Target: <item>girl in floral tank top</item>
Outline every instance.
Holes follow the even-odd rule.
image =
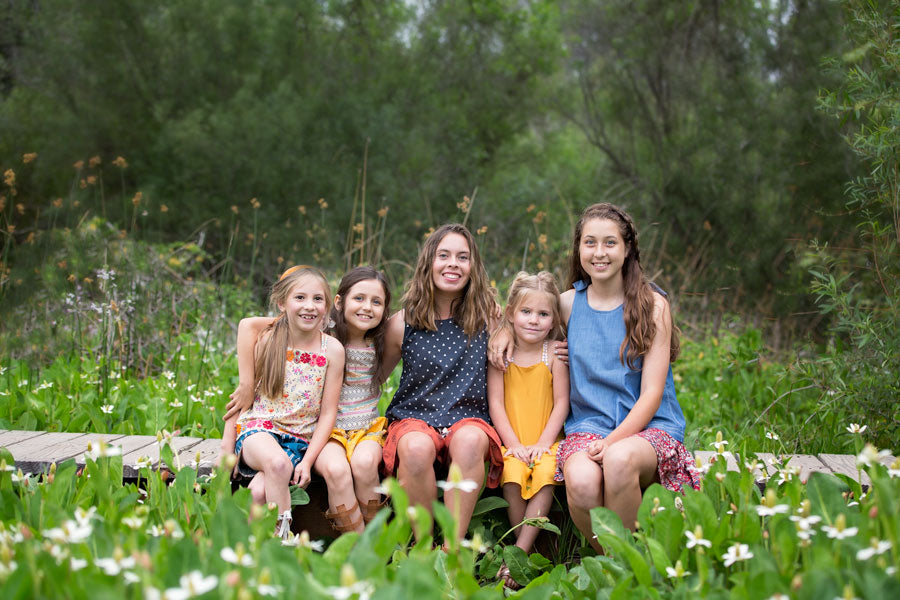
[[[238,457],[237,469],[243,474],[253,476],[258,470],[264,477],[264,502],[277,504],[279,516],[276,534],[284,539],[289,539],[291,519],[289,483],[305,487],[309,482],[312,467],[326,443],[336,420],[337,406],[344,365],[343,347],[337,340],[322,333],[321,326],[330,306],[328,283],[318,270],[310,267],[293,267],[286,271],[272,289],[269,302],[278,308],[280,314],[262,334],[257,350],[254,387],[257,391],[252,407],[238,419],[235,451]]]

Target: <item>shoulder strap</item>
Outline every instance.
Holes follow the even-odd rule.
[[[329,336],[323,333],[320,333],[321,337],[321,350],[324,352],[327,348],[327,340]]]
[[[549,354],[548,350],[549,344],[549,340],[544,340],[542,348],[542,355],[541,360],[549,369],[550,365]]]

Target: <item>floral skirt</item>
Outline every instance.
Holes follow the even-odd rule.
[[[694,465],[693,459],[682,443],[660,429],[652,428],[634,434],[649,441],[656,453],[658,465],[657,469],[660,483],[667,489],[681,493],[683,486],[687,485],[695,489],[700,489],[701,476]],[[586,451],[592,441],[603,439],[604,435],[581,432],[576,432],[566,436],[565,440],[559,444],[555,481],[563,481],[563,467],[567,459],[579,451]]]

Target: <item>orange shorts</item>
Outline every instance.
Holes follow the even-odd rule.
[[[436,464],[446,465],[448,457],[450,442],[455,432],[465,426],[473,426],[477,427],[486,433],[489,439],[488,460],[490,464],[486,485],[492,488],[497,487],[500,481],[504,463],[501,448],[501,442],[495,430],[486,421],[476,418],[465,418],[442,430],[438,430],[419,419],[408,418],[392,422],[389,426],[383,450],[384,472],[385,476],[393,476],[397,465],[397,447],[401,438],[408,433],[420,432],[430,436],[434,444],[436,452]]]

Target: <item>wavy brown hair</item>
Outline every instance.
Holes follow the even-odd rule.
[[[326,316],[331,308],[331,298],[329,285],[322,272],[313,267],[304,265],[292,267],[285,271],[272,288],[269,299],[270,307],[280,311],[279,316],[261,332],[258,345],[259,350],[255,363],[256,382],[255,389],[268,398],[281,398],[283,393],[286,356],[289,345],[289,325],[285,317],[285,312],[277,307],[286,302],[292,289],[297,283],[306,278],[312,278],[320,283],[326,299]]]
[[[464,288],[461,297],[454,301],[451,309],[452,317],[470,339],[488,327],[495,301],[494,291],[491,287],[474,237],[464,225],[452,223],[443,225],[429,236],[419,254],[414,273],[401,300],[406,323],[418,329],[437,331],[433,271],[434,261],[438,246],[443,238],[450,233],[455,233],[464,237],[469,247],[470,259],[469,281]]]
[[[365,339],[370,340],[374,347],[375,353],[375,374],[372,381],[373,392],[382,385],[387,377],[380,372],[385,345],[385,337],[391,301],[391,295],[388,283],[381,272],[370,266],[360,266],[352,269],[345,274],[341,280],[336,293],[341,298],[342,306],[335,304],[332,308],[330,317],[334,324],[331,329],[332,333],[345,347],[349,338],[344,310],[346,298],[353,286],[362,281],[373,280],[381,284],[384,294],[384,312],[380,321],[376,326],[365,333]]]
[[[590,283],[590,277],[581,265],[580,246],[584,225],[588,221],[594,219],[606,219],[615,222],[625,243],[626,255],[622,269],[625,296],[624,309],[624,319],[626,327],[626,335],[620,348],[620,360],[630,368],[635,370],[636,360],[646,355],[656,335],[656,325],[653,318],[654,304],[654,288],[645,278],[641,265],[636,228],[630,215],[619,207],[608,203],[597,203],[586,208],[576,224],[573,239],[569,262],[569,287],[580,280]],[[670,362],[675,362],[680,351],[680,332],[673,319],[670,346]]]
[[[559,290],[553,275],[546,271],[541,271],[534,276],[523,271],[516,275],[509,289],[506,307],[502,321],[500,325],[491,336],[491,340],[502,331],[507,331],[512,340],[516,340],[512,321],[512,316],[529,293],[544,293],[550,302],[553,320],[553,324],[547,338],[553,340],[562,339],[565,335],[565,327],[562,322],[560,308]]]

